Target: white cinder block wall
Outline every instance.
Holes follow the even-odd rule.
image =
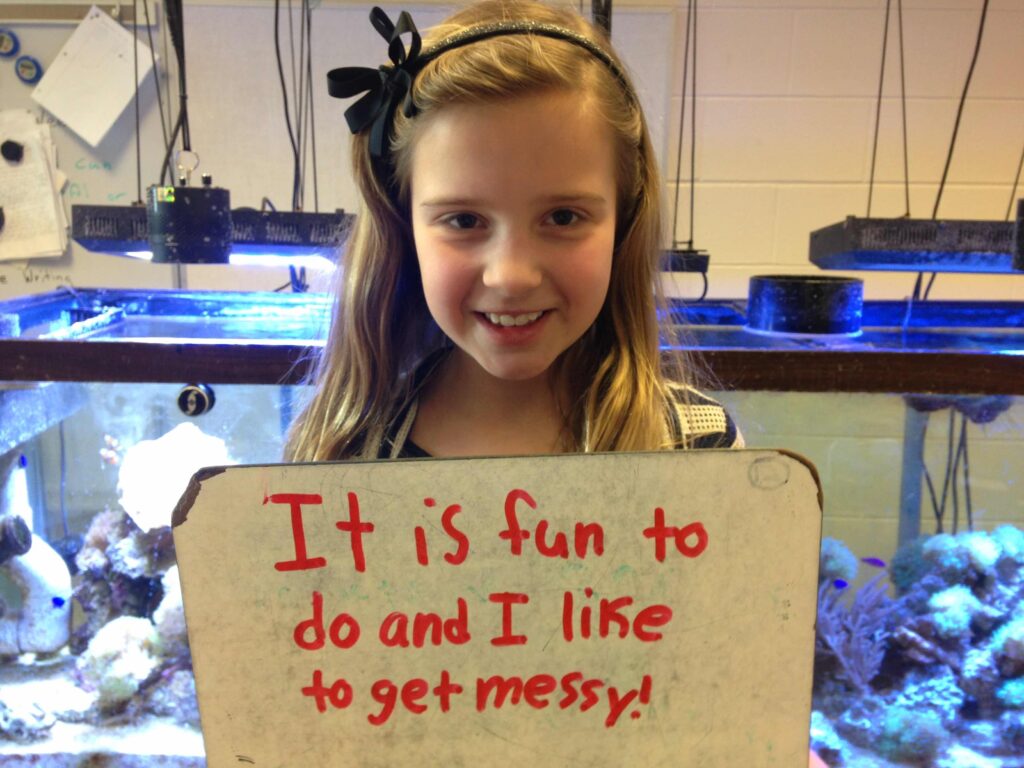
[[[853,215],[866,217],[886,0],[704,0],[698,10],[697,117],[695,245],[711,252],[710,297],[744,297],[753,274],[819,272],[808,260],[809,232]],[[905,405],[900,395],[721,393],[753,447],[782,446],[802,453],[817,465],[825,493],[824,535],[844,539],[858,555],[891,557],[896,547]],[[1005,219],[1024,139],[1024,0],[992,0],[938,216],[946,218]],[[902,0],[911,216],[931,217],[978,28],[982,0]],[[976,526],[987,531],[1004,522],[1023,527],[1024,405],[1018,397],[1014,406],[989,425],[969,425],[971,487]],[[871,216],[901,216],[906,212],[900,94],[897,1],[892,4]],[[936,299],[1024,299],[1024,276],[940,275],[931,294]],[[675,10],[676,38],[667,184],[670,201],[675,193],[675,151],[681,93],[685,3]],[[947,456],[948,410],[931,415],[924,459],[941,494]],[[904,298],[913,290],[913,274],[860,272],[868,299]],[[677,236],[689,238],[689,109],[688,103]],[[675,294],[694,297],[701,288],[695,277],[675,277]],[[926,490],[922,502],[922,532],[936,530]],[[961,530],[964,525],[964,490],[960,486]],[[953,511],[949,501],[944,523],[948,531]]]
[[[698,13],[697,122],[695,244],[711,253],[710,295],[714,297],[745,297],[749,275],[776,272],[797,273],[818,271],[808,260],[809,232],[852,215],[866,216],[886,0],[702,0]],[[939,214],[943,218],[1004,219],[1024,141],[1024,0],[991,0],[985,30]],[[903,0],[903,17],[911,216],[926,219],[931,215],[977,33],[982,0]],[[892,2],[872,216],[902,216],[905,212],[898,37],[897,0]],[[1024,277],[949,275],[937,279],[931,297],[1024,299]],[[675,145],[681,91],[686,2],[675,9],[676,35],[668,193],[674,195]],[[901,273],[861,273],[868,299],[903,298],[911,292],[914,276]],[[689,205],[687,185],[678,207],[680,237],[687,238]],[[693,277],[677,281],[677,293],[692,296],[699,288]],[[689,152],[685,147],[682,180],[689,185]]]

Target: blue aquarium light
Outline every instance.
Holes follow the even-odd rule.
[[[235,245],[229,256],[229,264],[237,266],[282,267],[307,268],[315,271],[328,272],[333,270],[336,266],[335,261],[326,256],[314,254],[298,254],[294,255],[285,253],[241,251]],[[148,249],[138,251],[126,251],[119,255],[144,261],[153,261],[153,252]]]
[[[810,236],[810,261],[823,269],[889,271],[1024,274],[1024,198],[1017,203],[1017,221],[952,220],[893,218],[858,218],[850,215],[844,221],[813,231]]]
[[[165,263],[217,263],[304,266],[321,269],[324,262],[336,262],[354,216],[341,210],[330,213],[261,211],[251,208],[237,208],[230,211],[230,230],[228,258],[213,261],[198,249],[182,248],[162,249],[159,261]],[[145,206],[116,206],[72,205],[72,238],[88,250],[113,255],[152,261],[154,250]]]

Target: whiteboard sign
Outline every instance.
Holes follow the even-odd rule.
[[[174,528],[208,764],[397,766],[439,765],[622,766],[806,765],[821,511],[817,479],[806,461],[774,451],[712,451],[257,466],[202,470],[175,512]]]

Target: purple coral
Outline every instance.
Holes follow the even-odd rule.
[[[886,619],[890,601],[886,594],[887,585],[883,580],[885,574],[880,573],[863,585],[848,603],[841,598],[846,594],[827,582],[818,589],[817,646],[819,650],[832,656],[838,664],[842,676],[863,694],[869,693],[871,680],[878,674],[885,652],[887,635]]]

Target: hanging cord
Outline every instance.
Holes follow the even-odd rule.
[[[906,105],[905,68],[905,56],[903,32],[902,0],[897,0],[898,44],[900,71],[900,89],[905,201],[905,217],[910,217],[908,137]],[[887,0],[886,5],[880,69],[870,174],[866,217],[870,218],[872,205],[880,127],[880,115],[883,98],[883,91],[887,58],[889,25],[891,14],[891,0]]]
[[[681,102],[677,148],[676,185],[673,214],[672,236],[673,240],[673,248],[678,248],[681,242],[678,238],[678,221],[679,201],[681,185],[681,168],[686,109],[686,100],[689,74],[688,70],[690,55],[690,32],[693,19],[693,0],[688,0],[686,29],[685,33],[684,56]],[[690,244],[692,248],[692,238]]]
[[[904,180],[905,204],[905,218],[911,218],[909,175],[909,152],[906,93],[904,33],[902,7],[902,0],[897,0],[897,8],[899,31],[900,77],[900,86],[903,142]]]
[[[172,43],[177,55],[179,98],[180,103],[178,117],[170,136],[160,174],[160,183],[164,184],[170,168],[170,160],[177,138],[181,135],[183,151],[191,151],[191,144],[187,105],[187,96],[182,0],[166,0],[165,4],[167,23]]]
[[[960,441],[961,447],[963,467],[963,475],[966,515],[968,530],[973,532],[974,528],[973,509],[971,494],[970,477],[968,456],[967,427],[967,419],[966,414],[963,417]]]
[[[950,531],[954,535],[958,532],[961,505],[957,479],[962,483],[965,518],[968,531],[974,531],[973,503],[971,494],[970,471],[967,430],[969,421],[967,413],[961,411],[959,423],[959,434],[957,435],[956,415],[959,410],[955,403],[950,406],[948,425],[946,466],[941,497],[937,493],[930,472],[924,466],[924,474],[936,523],[936,533],[944,533],[943,525],[948,500],[952,500],[952,519]]]
[[[307,134],[305,127],[307,112],[306,98],[307,92],[306,74],[307,70],[305,58],[306,52],[306,22],[307,0],[301,0],[300,9],[301,18],[300,25],[300,40],[298,66],[298,83],[296,93],[297,113],[297,129],[300,157],[300,165],[297,176],[293,181],[296,189],[296,199],[295,210],[303,210],[305,187],[304,182],[307,151]]]
[[[672,248],[678,248],[683,243],[679,239],[679,196],[682,185],[683,150],[683,134],[686,128],[686,93],[688,85],[692,81],[690,92],[691,105],[690,116],[690,236],[686,244],[688,249],[693,249],[693,215],[694,187],[696,163],[696,38],[696,0],[687,0],[686,13],[686,36],[683,48],[683,91],[679,103],[679,135],[676,145],[676,197],[672,217]],[[693,37],[693,70],[690,72],[690,34],[691,28]]]
[[[306,4],[307,8],[306,18],[307,54],[306,64],[307,72],[306,80],[307,88],[307,102],[309,113],[309,118],[307,123],[312,151],[313,188],[314,198],[314,211],[319,213],[317,163],[315,131],[314,93],[312,85],[312,50],[311,21],[312,9],[307,0]],[[302,170],[303,182],[303,188],[305,185],[305,165]]]
[[[880,115],[882,103],[885,68],[887,56],[889,23],[891,4],[891,0],[886,0],[885,15],[880,70],[876,103],[876,110],[871,163],[869,179],[869,184],[866,216],[870,218],[871,212],[877,153],[880,128]]]
[[[688,247],[692,249],[694,244],[695,218],[695,173],[696,127],[696,91],[697,73],[698,13],[697,0],[690,0],[693,19],[693,51],[691,71],[691,156],[690,179],[690,214]]]
[[[951,484],[953,480],[952,469],[954,461],[954,443],[955,421],[955,409],[951,407],[949,416],[947,433],[947,458],[940,503],[940,513],[944,517]]]
[[[1022,150],[1015,177],[1011,189],[1010,197],[1005,217],[1006,221],[1010,221],[1011,219],[1018,186],[1020,181],[1021,173],[1024,166],[1024,146],[1022,146]]]
[[[960,508],[956,480],[962,462],[967,473],[967,441],[966,437],[967,421],[967,416],[961,413],[960,430],[953,466],[952,498],[953,502],[953,520],[951,533],[955,535],[958,531]],[[969,530],[973,530],[972,513],[969,508],[969,483],[965,474],[964,486],[967,517]]]
[[[301,92],[299,85],[296,62],[293,20],[293,13],[292,0],[287,0],[288,29],[289,45],[289,53],[291,66],[292,88],[292,93],[295,94],[295,98],[298,99]],[[301,117],[297,110],[297,121],[301,121]]]
[[[149,4],[144,0],[143,5],[148,41],[150,49],[152,67],[154,75],[154,83],[160,117],[160,121],[164,144],[165,147],[168,143],[170,127],[169,129],[165,115],[164,103],[160,85],[159,69],[156,58],[155,46],[152,33],[152,25],[149,12]]]
[[[931,217],[934,221],[937,217],[953,154],[963,111],[976,63],[978,59],[990,0],[983,0],[977,36],[974,50],[958,107],[951,140]],[[937,276],[933,271],[921,298],[927,300]],[[917,286],[921,281],[921,276],[919,275]]]
[[[140,110],[139,101],[138,70],[138,0],[133,0],[133,20],[132,25],[133,47],[133,79],[135,127],[136,170],[137,182],[137,193],[136,204],[142,204],[141,148]]]
[[[166,116],[166,126],[165,135],[169,136],[173,129],[173,124],[174,120],[171,114],[171,106],[173,102],[171,95],[171,82],[170,71],[168,67],[168,76],[164,81],[166,99],[168,107],[168,112]],[[171,48],[166,13],[165,11],[162,27],[163,51],[165,60],[169,61]],[[169,139],[164,143],[171,143]]]
[[[293,210],[296,206],[297,196],[295,180],[299,173],[299,152],[298,143],[292,126],[291,115],[280,45],[280,0],[275,0],[274,33],[275,52],[283,100],[285,120],[293,155],[293,185],[292,196]]]

